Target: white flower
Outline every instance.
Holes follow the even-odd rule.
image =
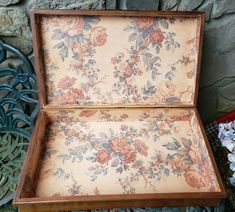
[[[224,146],[231,152],[232,152],[235,146],[234,141],[230,140],[232,139],[224,138],[226,139],[222,140],[222,146]]]
[[[234,162],[230,164],[230,169],[233,171],[235,171],[235,162]]]
[[[230,182],[231,185],[235,186],[235,121],[232,122],[219,124],[219,131],[218,138],[220,139],[222,146],[226,147],[231,153],[228,153],[227,158],[228,156],[228,160],[232,163],[230,163],[230,168],[233,172],[233,176],[229,178]]]
[[[233,163],[234,161],[235,163],[235,154],[233,154],[229,153],[228,156],[228,160]]]
[[[232,178],[229,178],[231,185],[235,186],[235,177],[230,177]]]

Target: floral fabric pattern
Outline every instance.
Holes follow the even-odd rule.
[[[212,192],[221,191],[211,163],[200,127],[193,109],[164,109],[160,108],[146,109],[130,108],[128,109],[108,109],[72,110],[48,111],[47,115],[50,121],[47,130],[44,153],[40,163],[40,168],[38,185],[36,191],[36,195],[42,197],[52,196],[110,194],[130,194],[153,193],[196,192]]]
[[[43,60],[45,74],[47,97],[48,104],[55,105],[72,104],[89,105],[192,105],[195,93],[196,76],[200,27],[198,18],[170,18],[148,17],[144,18],[132,17],[64,16],[56,17],[42,17],[41,21]]]

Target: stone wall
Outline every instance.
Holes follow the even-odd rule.
[[[154,10],[191,11],[195,10],[204,11],[206,14],[206,22],[204,32],[203,55],[200,81],[199,100],[198,105],[200,113],[204,121],[212,119],[220,114],[235,108],[235,0],[147,0],[59,0],[0,0],[0,37],[5,41],[19,48],[32,59],[32,41],[31,32],[28,15],[31,9],[39,8],[44,9],[102,9]],[[13,58],[10,54],[7,63],[18,63],[17,59]]]

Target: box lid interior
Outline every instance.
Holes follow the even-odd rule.
[[[68,15],[39,15],[40,26],[39,31],[40,43],[38,47],[42,53],[39,58],[43,67],[39,75],[43,75],[43,81],[45,85],[45,100],[44,105],[65,107],[69,105],[82,106],[120,106],[195,106],[197,95],[197,85],[200,59],[202,14],[188,14],[184,16],[174,13],[170,16],[159,14],[148,16],[148,12],[143,16],[129,16],[125,14],[121,16],[103,15],[97,16],[80,14]],[[39,86],[39,90],[44,89]]]

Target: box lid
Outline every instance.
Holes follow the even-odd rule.
[[[58,106],[62,107],[71,106],[160,106],[195,106],[197,97],[198,81],[202,37],[203,13],[195,13],[134,12],[88,11],[62,11],[37,11],[32,14],[32,25],[34,36],[34,45],[37,75],[39,82],[40,99],[42,106]]]

